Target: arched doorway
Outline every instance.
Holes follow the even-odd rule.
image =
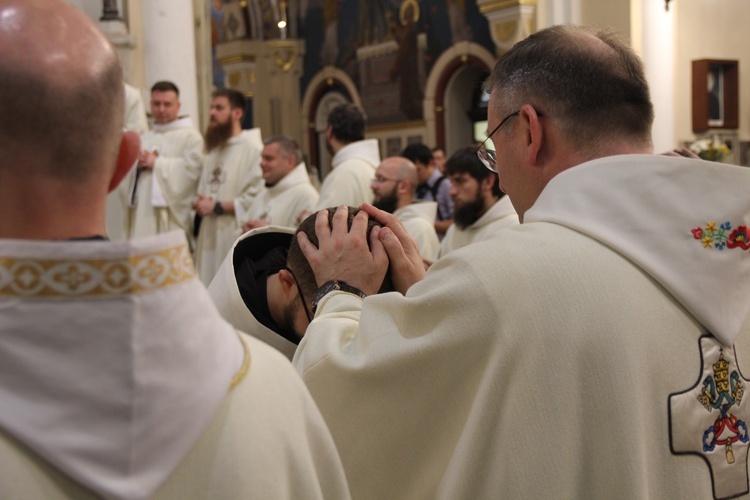
[[[303,126],[306,131],[302,146],[308,155],[308,166],[311,172],[318,172],[318,180],[322,181],[330,170],[330,163],[331,157],[327,150],[325,137],[328,113],[337,105],[350,102],[361,107],[361,99],[354,83],[347,74],[335,67],[328,66],[313,77],[305,92],[302,104]]]
[[[425,93],[425,113],[428,138],[432,137],[432,144],[445,150],[446,154],[450,155],[458,149],[474,142],[474,124],[480,119],[482,94],[481,88],[495,62],[495,57],[483,47],[472,42],[465,41],[454,44],[449,50],[445,51],[435,63],[428,78]]]

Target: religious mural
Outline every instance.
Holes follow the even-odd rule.
[[[303,95],[310,80],[325,66],[335,66],[348,74],[358,87],[370,125],[422,120],[422,105],[425,82],[434,63],[443,52],[459,41],[468,40],[483,46],[491,53],[495,51],[490,35],[487,19],[480,13],[475,0],[299,0],[298,11],[289,14],[296,17],[296,32],[289,35],[304,39],[306,45],[301,90]],[[214,0],[212,10],[216,41],[221,42],[239,38],[266,39],[279,38],[278,21],[281,0]]]

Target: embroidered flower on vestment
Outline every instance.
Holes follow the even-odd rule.
[[[738,247],[746,250],[750,249],[750,239],[748,234],[748,230],[747,226],[740,225],[730,234],[727,243],[727,248],[736,248]]]
[[[705,229],[698,227],[690,229],[694,239],[700,240],[705,249],[712,247],[722,251],[725,248],[739,248],[745,250],[750,250],[750,240],[747,226],[742,225],[733,230],[730,220],[722,223],[717,227],[717,222],[711,221],[706,224]]]

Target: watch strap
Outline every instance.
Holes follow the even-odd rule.
[[[350,285],[342,281],[335,280],[331,280],[320,286],[313,296],[312,305],[312,314],[316,314],[317,307],[321,300],[329,293],[335,291],[340,291],[355,295],[363,299],[367,296],[366,294],[357,288]]]

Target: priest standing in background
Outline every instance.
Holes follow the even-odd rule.
[[[148,236],[179,229],[191,234],[191,206],[202,169],[203,153],[203,138],[188,116],[179,117],[180,104],[178,87],[170,81],[159,81],[152,86],[150,106],[154,122],[153,128],[141,136],[141,150],[136,168],[129,175],[124,182],[128,188],[129,210],[128,225],[128,238]]]
[[[243,130],[241,125],[246,102],[241,92],[231,89],[221,89],[214,92],[210,112],[210,122],[205,135],[207,154],[193,207],[200,218],[200,222],[196,221],[198,230],[195,256],[196,266],[201,280],[205,285],[209,284],[241,231],[241,216],[256,202],[263,188],[263,178],[259,163],[263,147],[260,129]]]

